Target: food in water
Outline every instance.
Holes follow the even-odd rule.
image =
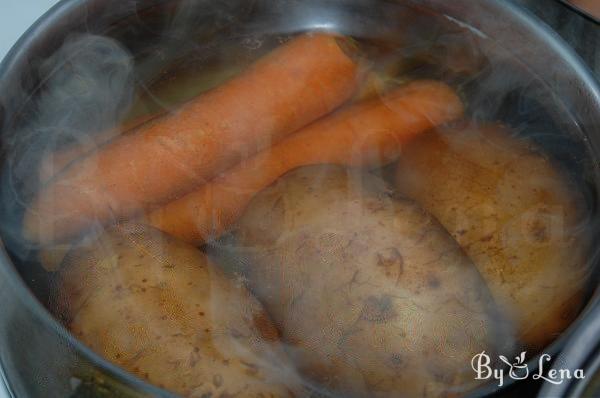
[[[109,360],[145,380],[186,397],[385,397],[394,396],[461,397],[485,381],[475,380],[470,359],[484,350],[491,358],[514,355],[518,345],[538,351],[556,338],[573,321],[583,301],[589,233],[582,194],[541,150],[500,125],[459,122],[473,115],[468,88],[453,79],[467,76],[486,63],[459,64],[458,70],[435,74],[403,60],[404,51],[388,53],[392,68],[378,67],[358,41],[336,34],[306,33],[287,40],[252,65],[224,72],[228,80],[170,111],[133,120],[132,125],[98,134],[87,144],[62,147],[40,161],[42,185],[24,214],[23,233],[26,244],[41,249],[35,253],[45,269],[57,271],[53,309],[80,340]],[[426,61],[448,63],[452,52]],[[387,70],[405,71],[392,76]]]
[[[481,273],[501,310],[508,314],[522,344],[531,349],[540,349],[555,339],[575,318],[582,303],[587,270],[585,266],[589,235],[582,210],[587,208],[582,196],[563,173],[529,141],[514,136],[509,128],[492,124],[480,125],[468,124],[459,127],[441,129],[421,137],[406,147],[398,166],[396,179],[397,191],[415,200],[440,221],[471,258]]]
[[[300,384],[294,385],[295,372],[282,348],[277,330],[260,304],[239,281],[226,277],[219,268],[213,265],[201,251],[151,228],[128,224],[86,241],[74,248],[66,257],[58,278],[56,311],[76,337],[105,358],[145,380],[186,397],[287,397],[302,396]]]
[[[240,258],[251,288],[271,315],[285,342],[291,346],[289,352],[302,373],[341,397],[376,397],[409,396],[440,397],[465,393],[478,385],[471,368],[471,357],[483,351],[496,352],[499,343],[510,339],[485,283],[470,260],[451,237],[437,221],[413,202],[393,198],[382,182],[373,176],[364,176],[337,166],[324,165],[299,168],[287,174],[255,197],[237,226],[235,243],[229,250],[231,256]]]
[[[360,102],[340,110],[300,130],[278,144],[268,148],[185,196],[151,212],[148,217],[148,222],[155,227],[190,243],[201,244],[220,235],[235,222],[255,194],[292,169],[306,165],[328,163],[359,167],[380,167],[397,159],[404,144],[415,136],[433,127],[462,117],[463,104],[453,89],[443,83],[435,81],[414,81],[390,92],[382,97]]]
[[[96,152],[73,163],[41,190],[25,215],[23,233],[28,240],[34,243],[47,244],[75,237],[83,230],[97,223],[102,224],[134,215],[138,212],[169,201],[195,188],[238,162],[245,156],[268,146],[310,122],[330,112],[351,97],[360,81],[363,71],[360,60],[353,51],[353,47],[342,37],[318,33],[298,36],[260,59],[241,74],[218,87],[188,102],[175,112],[154,119],[142,125],[134,132],[124,135],[102,147]]]

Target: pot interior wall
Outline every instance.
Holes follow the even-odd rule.
[[[62,135],[56,128],[50,137],[47,130],[38,125],[40,99],[62,68],[70,68],[69,59],[62,59],[48,67],[45,62],[64,41],[88,33],[113,37],[134,56],[133,85],[136,94],[131,102],[130,116],[168,109],[225,79],[291,35],[308,30],[333,30],[354,36],[364,50],[387,67],[396,68],[399,78],[424,77],[442,79],[457,87],[467,102],[470,117],[482,121],[500,121],[513,127],[514,131],[537,142],[549,156],[566,170],[586,197],[590,219],[597,219],[600,182],[598,168],[600,156],[593,148],[599,126],[584,125],[570,110],[573,106],[555,89],[571,77],[569,69],[559,76],[542,76],[529,67],[527,58],[511,50],[511,44],[460,23],[457,18],[438,14],[413,2],[381,1],[378,7],[364,1],[302,2],[286,1],[258,1],[205,2],[167,1],[126,1],[114,9],[91,2],[82,24],[76,26],[62,25],[59,18],[48,22],[57,24],[39,38],[41,45],[25,55],[28,62],[8,71],[11,82],[2,97],[2,139],[3,167],[1,215],[3,238],[16,270],[41,303],[48,304],[53,284],[52,277],[38,265],[36,248],[29,247],[20,238],[19,224],[26,204],[39,185],[37,174],[41,153],[51,146],[60,146],[94,133],[96,127],[82,122],[86,117],[74,116],[69,134]],[[598,282],[597,253],[591,253],[590,297]],[[593,112],[600,113],[600,103],[588,105]],[[110,125],[118,120],[102,120]],[[597,225],[594,236],[599,237]],[[120,99],[124,93],[115,93]]]

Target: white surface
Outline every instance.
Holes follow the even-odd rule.
[[[3,59],[5,55],[12,46],[27,29],[32,24],[53,5],[57,3],[57,0],[0,0],[0,59]]]
[[[58,2],[56,0],[0,0],[0,59],[1,61],[12,46],[18,39],[28,28],[32,24],[53,5]],[[8,393],[3,385],[0,377],[0,398],[9,398]]]

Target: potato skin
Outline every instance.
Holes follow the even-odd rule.
[[[496,325],[491,298],[480,276],[470,261],[441,226],[413,202],[392,199],[375,176],[365,179],[337,166],[311,166],[290,172],[256,196],[237,225],[235,253],[247,262],[247,277],[252,288],[269,312],[282,334],[299,369],[311,379],[344,397],[458,396],[476,386],[470,364],[473,355],[482,351],[494,351]]]
[[[510,130],[498,125],[473,125],[441,130],[422,136],[406,147],[397,169],[396,185],[399,192],[417,201],[440,221],[472,259],[486,281],[496,301],[516,326],[521,343],[530,349],[542,349],[567,327],[577,314],[582,302],[582,289],[585,278],[585,255],[587,238],[581,211],[586,206],[580,194],[555,167],[528,142],[512,136]]]
[[[68,253],[60,273],[57,301],[58,310],[75,336],[105,358],[155,385],[188,397],[293,397],[297,379],[280,345],[278,333],[261,306],[240,282],[228,279],[198,250],[150,228],[131,226],[109,231]],[[290,388],[283,384],[283,379],[290,382]]]

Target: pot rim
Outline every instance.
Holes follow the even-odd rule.
[[[107,360],[89,348],[68,331],[35,296],[17,271],[2,241],[0,239],[0,277],[20,291],[19,298],[28,309],[58,335],[97,368],[125,382],[131,387],[152,395],[176,398],[174,394],[150,384]],[[526,28],[529,33],[540,38],[572,68],[574,73],[584,84],[588,92],[600,109],[600,86],[590,71],[573,49],[552,29],[527,10],[508,1],[494,1],[493,5],[513,17],[513,23],[517,23]],[[60,0],[34,23],[19,39],[0,62],[0,87],[3,83],[1,78],[27,60],[32,48],[39,44],[39,38],[57,22],[88,6],[91,0]],[[557,354],[569,339],[583,327],[588,315],[600,300],[600,295],[597,290],[577,317],[566,330],[543,351],[531,358],[527,363],[530,369],[536,368],[541,353]],[[470,398],[487,396],[499,391],[508,389],[517,382],[509,378],[501,388],[491,383],[485,384],[468,394]],[[431,9],[432,0],[408,0],[412,3]],[[10,379],[4,376],[11,394]],[[2,375],[2,358],[0,358],[0,378]],[[453,17],[461,22],[471,26],[469,23]],[[170,0],[160,0],[157,2],[165,2]]]
[[[575,4],[570,0],[558,0],[558,1],[578,14],[592,22],[600,26],[600,21],[599,17],[595,16],[582,7]]]
[[[124,382],[129,386],[152,396],[160,396],[168,398],[177,398],[174,394],[144,381],[136,376],[109,361],[91,349],[69,332],[67,328],[55,318],[41,302],[40,303],[17,271],[13,262],[7,252],[3,242],[0,236],[0,277],[21,291],[19,298],[28,309],[51,329],[55,331],[61,339],[71,346],[94,366]],[[37,42],[39,37],[57,21],[67,17],[71,14],[87,6],[90,0],[60,0],[37,20],[15,43],[0,63],[0,77],[4,76],[19,65],[19,63],[27,59],[27,55]],[[3,374],[2,358],[0,358],[0,371],[11,395],[13,394],[10,379]]]
[[[593,380],[589,379],[600,372],[600,305],[595,305],[589,316],[590,321],[574,332],[571,338],[557,359],[557,363],[563,368],[573,371],[577,369],[582,369],[593,372],[590,374],[586,374],[584,380],[579,380],[569,381],[559,384],[552,384],[546,381],[540,391],[538,396],[541,398],[546,397],[555,397],[580,396]]]

